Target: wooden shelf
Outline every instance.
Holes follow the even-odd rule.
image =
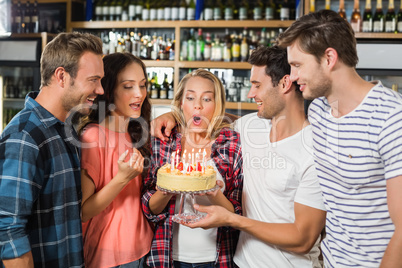
[[[251,110],[256,110],[257,108],[257,104],[255,103],[251,103],[233,102],[226,102],[226,109],[232,109]],[[150,99],[151,104],[154,105],[168,105],[168,106],[172,104],[172,100],[166,99]]]
[[[204,68],[225,69],[251,69],[251,65],[249,63],[245,62],[228,62],[208,61],[179,61],[177,64],[179,68]]]
[[[170,67],[174,68],[175,66],[175,61],[165,60],[143,60],[143,61],[147,68],[148,67]]]
[[[243,27],[252,28],[286,28],[290,26],[294,21],[286,21],[272,20],[268,21],[260,20],[255,21],[253,20],[247,20],[243,21],[235,20],[228,21],[222,20],[217,21],[93,21],[71,22],[71,27],[75,29],[105,29],[132,28],[199,28],[245,28]]]
[[[384,33],[380,32],[376,33],[372,32],[359,32],[354,34],[357,39],[402,39],[402,33]]]

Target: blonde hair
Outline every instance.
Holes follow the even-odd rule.
[[[181,106],[186,85],[189,79],[195,77],[200,77],[208,80],[212,82],[214,86],[214,92],[215,108],[214,113],[212,117],[212,121],[208,124],[207,133],[207,138],[213,139],[217,137],[222,128],[226,127],[230,127],[230,124],[224,120],[225,112],[225,91],[222,82],[215,75],[208,71],[203,69],[197,69],[186,75],[182,78],[179,84],[172,103],[173,107],[172,112],[175,119],[182,129],[186,129],[186,124],[183,112]]]

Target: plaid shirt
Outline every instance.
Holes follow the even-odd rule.
[[[0,259],[11,259],[19,257],[27,252],[32,251],[35,267],[83,267],[82,242],[82,233],[80,216],[81,192],[79,150],[68,141],[78,137],[71,136],[75,132],[41,106],[33,99],[37,93],[30,93],[26,98],[25,107],[8,125],[0,137]]]
[[[176,198],[177,197],[173,196],[163,212],[158,215],[151,214],[149,207],[149,201],[151,197],[155,192],[158,169],[169,161],[172,152],[178,149],[181,151],[181,143],[182,135],[175,130],[174,128],[169,141],[165,142],[155,138],[152,139],[152,164],[149,175],[145,181],[145,192],[142,199],[144,213],[149,220],[155,224],[155,233],[150,252],[147,261],[148,266],[160,268],[165,267],[173,267],[172,249],[173,225],[172,216],[174,215]],[[242,165],[242,158],[240,140],[238,133],[232,130],[226,128],[221,130],[220,134],[212,146],[211,151],[211,156],[218,170],[226,184],[224,194],[233,205],[236,213],[241,215],[241,200],[243,176]],[[219,227],[217,235],[217,253],[215,263],[217,267],[235,267],[233,258],[238,239],[239,231],[228,227]]]

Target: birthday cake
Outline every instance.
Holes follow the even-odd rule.
[[[213,167],[208,165],[203,168],[198,162],[198,165],[191,165],[186,168],[183,168],[183,163],[180,162],[177,166],[172,169],[170,164],[166,164],[159,169],[157,175],[157,186],[163,189],[173,191],[180,191],[189,192],[207,190],[211,189],[216,186],[216,172]],[[187,169],[184,172],[183,169]]]

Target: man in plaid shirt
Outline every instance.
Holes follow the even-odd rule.
[[[72,143],[78,139],[71,127],[64,122],[71,110],[79,105],[80,112],[87,113],[98,94],[104,94],[100,81],[103,76],[102,43],[99,38],[89,34],[61,33],[46,46],[41,59],[41,93],[32,92],[27,95],[24,109],[13,118],[0,137],[0,258],[5,267],[83,267],[82,236],[80,211],[81,207],[81,191],[79,149]]]

